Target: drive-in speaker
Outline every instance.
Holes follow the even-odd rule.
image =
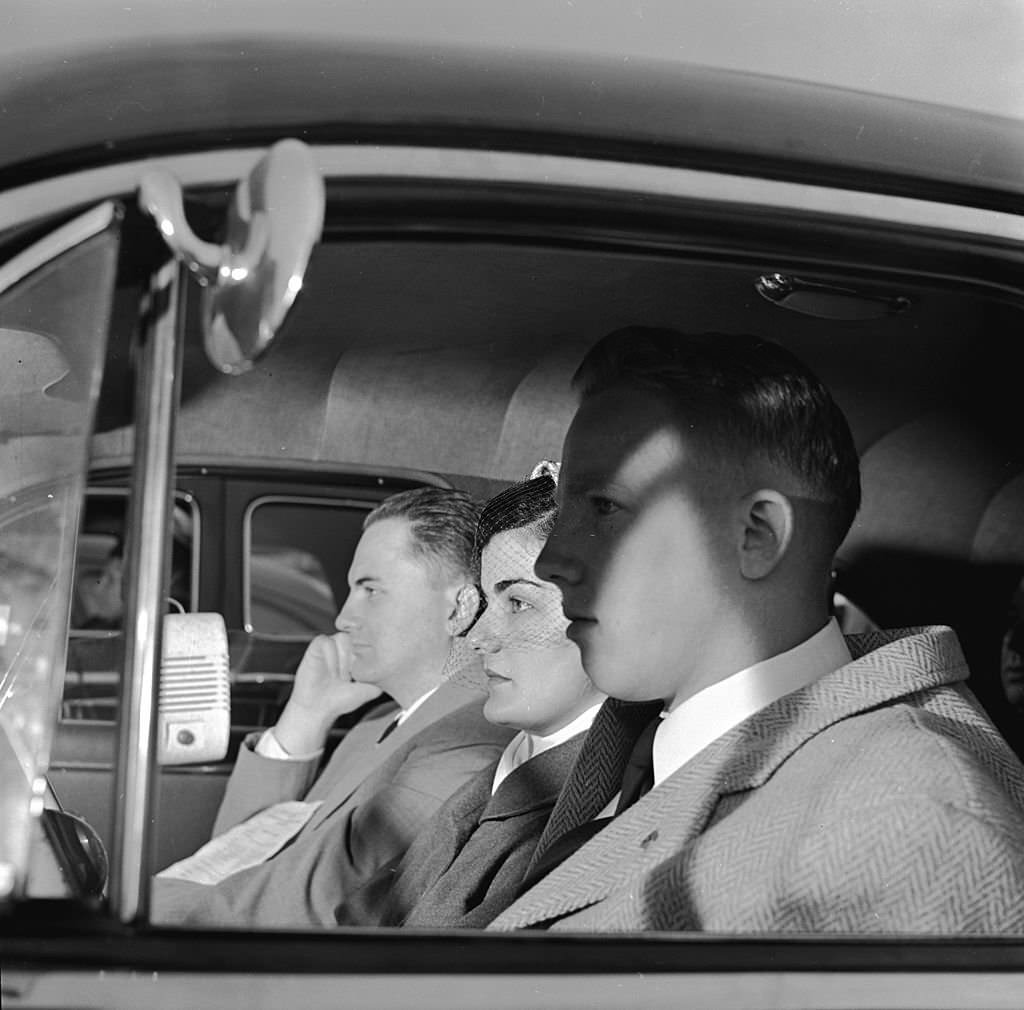
[[[164,619],[158,722],[158,761],[164,765],[170,765],[223,760],[228,750],[230,723],[230,694],[228,640],[223,617],[216,613],[167,614]]]

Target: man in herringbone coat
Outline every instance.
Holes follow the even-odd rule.
[[[558,583],[588,675],[610,696],[590,731],[537,848],[520,897],[491,927],[584,930],[682,929],[721,932],[1024,932],[1024,770],[963,684],[969,673],[954,632],[941,627],[843,638],[827,610],[830,563],[860,504],[858,464],[849,428],[824,386],[786,351],[753,338],[633,328],[610,335],[588,354],[575,380],[583,401],[565,442],[557,522],[536,566],[539,577]],[[626,767],[647,762],[652,788],[638,799],[626,783]]]
[[[967,668],[952,630],[933,628],[901,633],[874,633],[849,639],[854,662],[787,696],[737,726],[632,806],[495,921],[495,928],[549,927],[584,930],[704,930],[714,932],[1024,932],[1024,777],[1019,763],[963,686]],[[610,748],[602,729],[628,743],[631,738],[610,701],[601,713],[553,817],[533,861],[541,860],[552,839],[592,817],[617,789],[614,763],[595,781],[588,771]],[[572,791],[578,781],[590,782],[587,790]]]

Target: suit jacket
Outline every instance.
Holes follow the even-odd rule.
[[[569,930],[702,930],[720,932],[1024,932],[1024,770],[963,684],[968,668],[951,629],[933,628],[857,636],[849,640],[853,662],[769,706],[726,733],[618,817],[499,916],[491,928],[547,927]],[[588,772],[586,744],[551,817],[550,829],[555,836],[592,815],[577,807]],[[603,709],[590,732],[596,740],[608,727]]]
[[[515,899],[528,864],[552,808],[586,735],[582,733],[532,758],[509,773],[492,796],[491,788],[497,762],[468,782],[452,796],[402,858],[379,872],[364,888],[347,896],[335,915],[340,925],[401,925],[442,928],[484,926]]]
[[[490,724],[482,717],[482,695],[446,683],[379,744],[378,737],[394,716],[393,705],[374,711],[345,736],[311,788],[316,762],[277,761],[254,754],[247,740],[230,781],[214,829],[219,833],[275,802],[298,799],[322,802],[310,820],[282,850],[262,864],[238,872],[211,886],[159,877],[153,881],[151,918],[157,922],[244,927],[279,927],[335,924],[334,909],[348,891],[358,889],[383,865],[401,855],[449,795],[498,757],[513,732]]]

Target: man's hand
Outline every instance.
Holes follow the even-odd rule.
[[[321,634],[312,640],[297,669],[292,693],[274,730],[274,735],[285,750],[294,755],[310,754],[323,748],[330,728],[338,717],[353,711],[382,694],[381,688],[352,680],[351,674],[351,656],[348,633],[339,632],[329,636]]]

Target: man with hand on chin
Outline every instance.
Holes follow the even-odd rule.
[[[463,492],[421,487],[390,497],[367,516],[349,571],[349,594],[336,622],[337,634],[315,638],[297,669],[293,692],[276,726],[244,741],[215,823],[213,840],[196,854],[154,878],[152,919],[159,922],[204,925],[287,927],[334,924],[333,910],[348,892],[364,883],[380,866],[399,857],[448,796],[498,756],[512,733],[487,722],[482,715],[483,694],[441,680],[454,639],[468,628],[478,610],[474,542],[478,509]],[[323,749],[335,719],[387,694],[344,738],[321,771]]]

